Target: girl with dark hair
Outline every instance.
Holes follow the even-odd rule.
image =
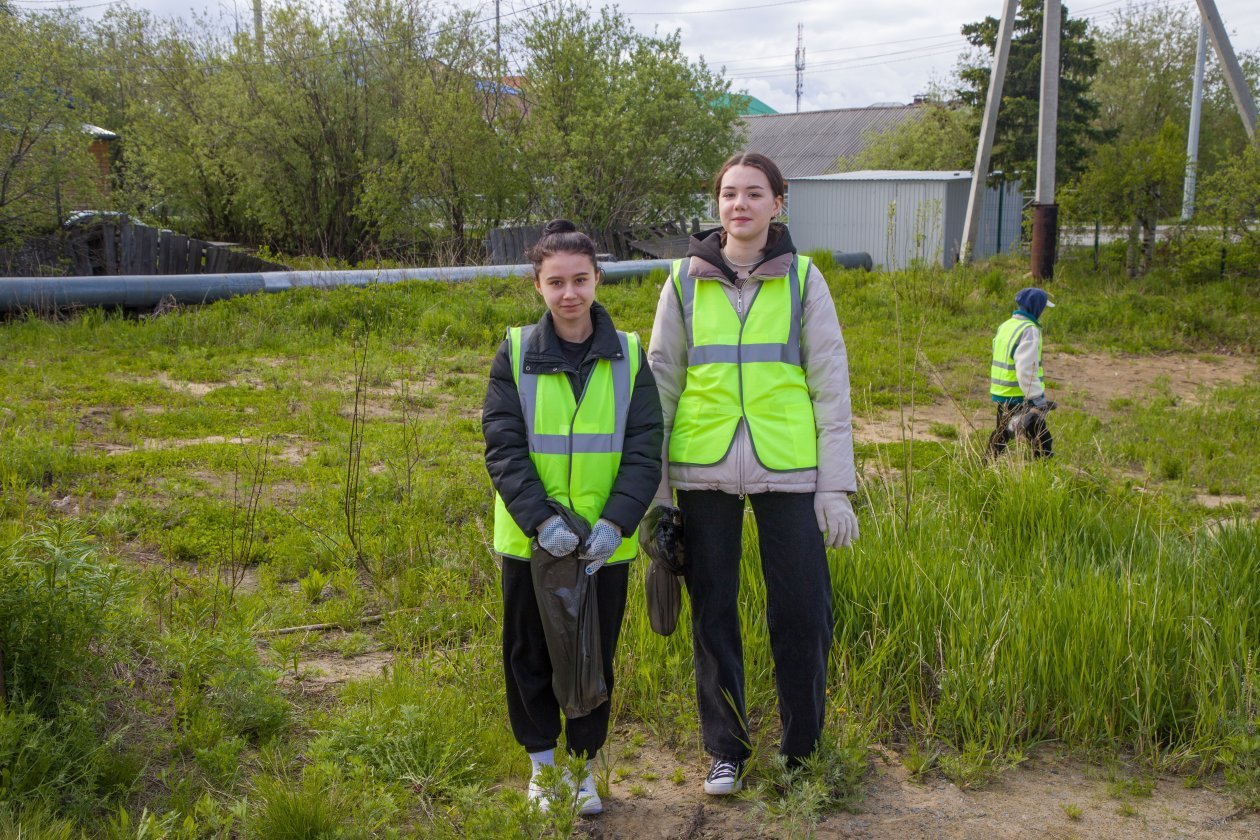
[[[667,472],[654,503],[669,506],[675,489],[683,520],[684,580],[692,607],[693,646],[703,745],[713,760],[703,790],[718,796],[739,791],[751,745],[747,724],[738,600],[745,498],[750,502],[758,525],[761,567],[766,587],[768,624],[782,727],[780,753],[797,765],[817,748],[824,723],[827,664],[834,631],[827,549],[848,546],[859,534],[849,495],[856,490],[846,350],[831,293],[821,272],[795,250],[786,226],[774,220],[783,207],[786,185],[775,163],[759,153],[730,157],[713,181],[722,227],[692,236],[687,259],[677,260],[660,296],[649,352],[665,416]]]
[[[526,254],[534,269],[534,285],[548,308],[536,325],[511,328],[493,362],[482,416],[487,468],[496,492],[494,545],[502,560],[503,656],[508,713],[515,739],[527,750],[533,767],[527,795],[547,807],[539,776],[543,767],[554,764],[554,752],[562,727],[561,707],[552,689],[553,674],[529,563],[534,546],[557,558],[570,557],[595,576],[605,683],[611,699],[614,655],[627,597],[628,564],[638,551],[634,532],[660,482],[662,418],[654,379],[636,334],[617,331],[607,311],[594,298],[601,277],[593,241],[565,219],[548,222],[538,243]],[[607,739],[610,699],[585,715],[562,721],[568,753],[591,760]],[[576,784],[580,814],[591,815],[603,810],[590,770]],[[591,527],[584,543],[574,531],[574,515]]]

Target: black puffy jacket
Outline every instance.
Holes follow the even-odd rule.
[[[535,536],[538,527],[556,512],[547,505],[548,495],[529,456],[525,424],[511,363],[509,342],[505,339],[493,361],[482,415],[487,470],[510,515],[527,536]],[[663,421],[655,381],[642,348],[640,362],[633,390],[619,470],[602,515],[628,535],[638,526],[659,485],[662,463]],[[566,360],[553,326],[551,313],[544,313],[524,350],[524,363],[546,373],[565,371],[577,396],[598,359],[615,359],[621,352],[611,315],[596,301],[590,309],[595,333],[587,356],[576,371]]]

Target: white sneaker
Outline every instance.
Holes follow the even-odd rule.
[[[596,785],[593,775],[589,771],[577,788],[578,813],[581,816],[592,816],[603,812],[602,802],[598,794]]]
[[[743,762],[715,758],[704,783],[704,793],[711,795],[731,795],[742,789]]]
[[[532,773],[527,789],[527,798],[532,802],[536,803],[540,810],[544,813],[548,811],[550,804],[550,800],[540,781],[540,774],[541,767]]]

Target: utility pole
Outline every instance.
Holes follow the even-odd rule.
[[[1227,83],[1235,101],[1249,138],[1256,141],[1257,108],[1229,39],[1222,20],[1216,7],[1214,0],[1197,0],[1201,15],[1208,28],[1208,32],[1218,58],[1225,73]]]
[[[495,0],[495,34],[496,56],[497,61],[501,64],[502,57],[501,50],[500,6],[500,0]]]
[[[1207,23],[1201,19],[1200,23],[1193,83],[1186,157],[1187,159],[1181,216],[1181,221],[1188,221],[1193,215],[1194,211],[1197,174],[1197,162],[1206,57],[1207,35]]]
[[[1057,142],[1057,115],[1059,96],[1060,64],[1061,0],[1044,0],[1043,33],[1036,185],[1033,209],[1031,252],[1031,272],[1034,279],[1045,280],[1053,276],[1057,238],[1057,205],[1055,201],[1055,177]]]
[[[262,0],[253,0],[254,23],[256,46],[258,52],[261,57],[264,49],[263,19]]]
[[[796,82],[795,95],[796,93],[796,113],[800,112],[801,101],[803,90],[803,76],[805,68],[805,48],[803,44],[803,23],[798,23],[798,38],[795,56]]]
[[[964,227],[960,261],[965,264],[971,262],[978,232],[985,188],[995,134],[997,118],[1011,45],[1015,17],[1018,9],[1018,0],[1006,0],[1001,17],[978,144]]]

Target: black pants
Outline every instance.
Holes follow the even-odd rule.
[[[1023,402],[997,403],[996,427],[991,436],[988,448],[988,456],[993,459],[1002,454],[1011,440],[1018,434],[1009,428],[1012,415],[1024,409],[1027,403]],[[1046,424],[1044,411],[1037,411],[1028,415],[1028,424],[1020,434],[1025,434],[1029,440],[1034,458],[1053,457],[1052,436]]]
[[[515,738],[529,753],[555,748],[561,732],[561,710],[552,688],[552,670],[528,562],[502,556],[503,626],[503,657],[509,718]],[[614,683],[613,674],[614,657],[627,599],[628,563],[605,566],[597,572],[597,596],[605,681],[611,698]],[[606,741],[611,705],[610,700],[583,717],[565,720],[566,745],[570,752],[590,759]]]
[[[779,751],[790,757],[804,757],[816,750],[824,722],[827,666],[834,628],[829,570],[822,536],[814,513],[812,493],[768,493],[749,496],[758,525],[761,562],[767,593],[767,618],[783,734]],[[745,705],[743,654],[738,603],[744,498],[719,491],[678,491],[678,502],[683,515],[686,564],[684,577],[691,602],[698,706],[705,750],[714,757],[741,761],[751,754]]]

